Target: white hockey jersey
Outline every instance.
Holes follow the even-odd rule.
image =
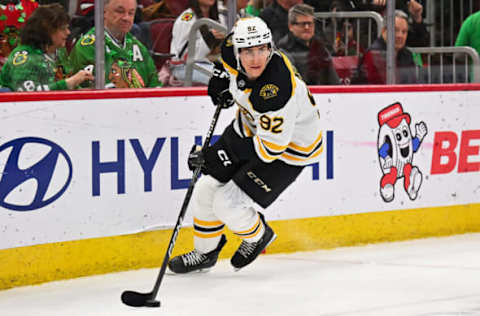
[[[262,75],[254,82],[249,82],[244,73],[237,70],[236,61],[230,40],[228,38],[222,46],[222,62],[224,67],[230,75],[230,91],[236,103],[239,107],[234,123],[234,130],[242,137],[252,137],[257,156],[266,163],[279,159],[288,164],[302,166],[317,162],[323,149],[323,144],[319,109],[315,102],[306,85],[295,73],[294,69],[287,57],[283,53],[275,52]]]
[[[190,7],[178,16],[174,23],[172,31],[172,39],[170,49],[170,53],[176,55],[172,59],[173,63],[185,62],[187,58],[188,50],[187,44],[189,33],[193,25],[197,20],[198,18]],[[200,31],[196,31],[196,43],[194,61],[208,61],[207,56],[210,52],[210,49],[202,36]],[[226,26],[223,16],[220,16],[220,23]]]

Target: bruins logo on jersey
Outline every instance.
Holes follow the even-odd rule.
[[[90,34],[83,37],[80,43],[83,46],[87,46],[92,45],[95,41],[95,36],[92,34]]]
[[[17,66],[20,65],[24,64],[27,61],[28,57],[28,52],[26,51],[19,51],[17,52],[16,52],[13,58],[13,65]]]
[[[193,16],[193,14],[189,12],[185,13],[184,13],[181,18],[181,20],[185,21],[189,21],[192,20]]]
[[[272,84],[265,84],[260,90],[260,96],[265,100],[267,100],[276,97],[278,94],[279,89],[276,85]]]

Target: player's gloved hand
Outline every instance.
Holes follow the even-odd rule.
[[[198,145],[193,145],[189,155],[188,158],[188,162],[187,160],[189,170],[193,171],[198,167],[203,167],[205,163],[205,160],[202,151],[202,147]]]
[[[213,103],[218,106],[222,106],[223,108],[227,108],[231,107],[234,103],[233,97],[229,90],[230,79],[228,73],[224,69],[222,65],[216,63],[213,72],[212,76],[209,81],[208,88],[208,94],[211,98]]]

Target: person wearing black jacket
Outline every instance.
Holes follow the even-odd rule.
[[[315,35],[315,31],[314,8],[306,4],[298,4],[289,9],[288,21],[289,33],[278,42],[277,47],[283,51],[290,59],[305,82],[309,85],[332,85],[339,84],[339,78],[333,66],[331,56],[325,47],[324,41],[317,35]]]
[[[304,2],[301,0],[274,0],[270,5],[263,9],[259,16],[268,26],[272,32],[273,39],[274,43],[278,43],[279,40],[289,32],[288,25],[288,10],[295,5]]]

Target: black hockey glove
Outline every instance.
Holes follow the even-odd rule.
[[[205,161],[201,146],[197,145],[193,145],[189,155],[188,158],[188,162],[187,160],[189,170],[194,171],[197,167],[204,167],[205,163]],[[203,172],[203,168],[202,169]]]
[[[229,82],[230,84],[229,74],[226,72],[221,64],[216,64],[213,70],[213,74],[209,81],[208,88],[208,94],[211,98],[213,103],[216,105],[222,106],[223,108],[227,108],[231,107],[234,103],[233,97],[229,90]]]

